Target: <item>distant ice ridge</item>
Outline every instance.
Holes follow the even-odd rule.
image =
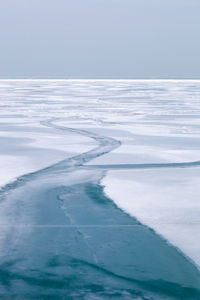
[[[94,133],[110,137],[122,142],[122,145],[110,153],[91,161],[87,166],[127,164],[176,163],[196,161],[200,161],[200,107],[199,103],[200,87],[200,81],[184,80],[134,80],[41,80],[1,80],[0,85],[0,140],[1,144],[0,153],[0,167],[3,171],[0,177],[0,185],[4,184],[17,176],[43,168],[61,160],[92,149],[95,144],[90,138],[80,136],[72,133],[66,134],[44,126],[41,122],[54,118],[59,119],[59,123],[72,128],[85,129]],[[199,265],[200,261],[200,248],[199,235],[200,229],[198,192],[200,176],[198,168],[180,169],[124,170],[109,171],[101,183],[105,186],[105,191],[121,208],[137,218],[163,236],[174,245],[179,248]]]

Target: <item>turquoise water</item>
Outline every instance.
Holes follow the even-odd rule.
[[[53,136],[55,146],[57,134],[61,134],[61,141],[69,138],[69,150],[71,154],[70,139],[73,134],[89,139],[79,142],[88,144],[88,140],[92,140],[91,150],[85,151],[81,149],[74,154],[40,169],[21,176],[2,187],[0,193],[0,299],[6,300],[81,299],[87,300],[106,299],[191,300],[200,299],[200,272],[192,260],[149,227],[142,224],[135,218],[122,210],[105,194],[101,183],[108,170],[153,169],[156,173],[159,169],[198,168],[200,164],[199,159],[170,161],[166,159],[154,162],[154,155],[143,162],[146,153],[139,162],[124,162],[125,155],[120,156],[120,162],[109,159],[102,164],[98,160],[122,146],[122,138],[129,145],[144,147],[158,145],[162,151],[185,149],[191,151],[200,149],[198,136],[199,124],[198,99],[194,96],[200,92],[200,85],[196,83],[145,82],[81,82],[59,81],[45,82],[19,81],[7,82],[1,81],[1,96],[0,113],[3,120],[1,126],[1,139],[4,143],[0,154],[26,156],[27,154],[45,157],[46,149],[35,146],[30,150],[30,143],[42,132],[42,141],[49,135]],[[59,155],[64,155],[64,145],[61,149]],[[6,169],[2,169],[2,173],[6,173]]]
[[[0,296],[4,299],[161,299],[200,299],[200,274],[196,267],[184,255],[149,228],[143,225],[118,208],[113,201],[105,196],[99,182],[105,171],[97,168],[84,167],[84,163],[111,150],[119,145],[118,141],[84,131],[78,130],[80,134],[87,134],[98,141],[99,145],[93,150],[66,160],[34,173],[23,176],[16,181],[5,186],[1,192],[1,198],[4,203],[10,202],[12,207],[8,209],[7,222],[1,224],[2,232],[6,239],[1,247],[0,286]],[[48,121],[45,125],[54,126],[58,130],[73,130],[63,127],[59,127]]]

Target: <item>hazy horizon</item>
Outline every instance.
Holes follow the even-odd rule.
[[[195,79],[200,78],[200,42],[198,38],[200,31],[200,20],[199,16],[200,2],[196,0],[179,0],[175,1],[143,0],[60,0],[56,1],[52,0],[8,0],[0,2],[0,39],[1,43],[0,58],[0,78],[99,78],[150,79],[159,78]]]

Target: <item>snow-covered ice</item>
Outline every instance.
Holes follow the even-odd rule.
[[[0,167],[1,171],[0,180],[1,186],[23,174],[32,172],[43,168],[65,159],[87,151],[96,147],[96,143],[89,137],[73,132],[66,133],[46,126],[44,122],[53,120],[55,124],[88,131],[101,136],[107,136],[121,142],[121,146],[107,154],[96,158],[85,165],[89,168],[106,165],[107,174],[102,181],[106,194],[121,208],[158,233],[200,265],[200,202],[198,198],[200,182],[199,165],[188,168],[166,168],[167,163],[178,163],[200,161],[200,106],[199,102],[200,90],[200,81],[190,80],[0,80]],[[137,164],[161,164],[160,168],[145,168],[137,169]],[[121,165],[117,170],[109,170],[109,165]],[[124,169],[123,165],[132,165],[131,169]]]

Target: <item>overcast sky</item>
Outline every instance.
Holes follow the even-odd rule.
[[[0,77],[113,77],[124,78],[128,77],[139,78],[200,78],[200,0],[0,0]]]

